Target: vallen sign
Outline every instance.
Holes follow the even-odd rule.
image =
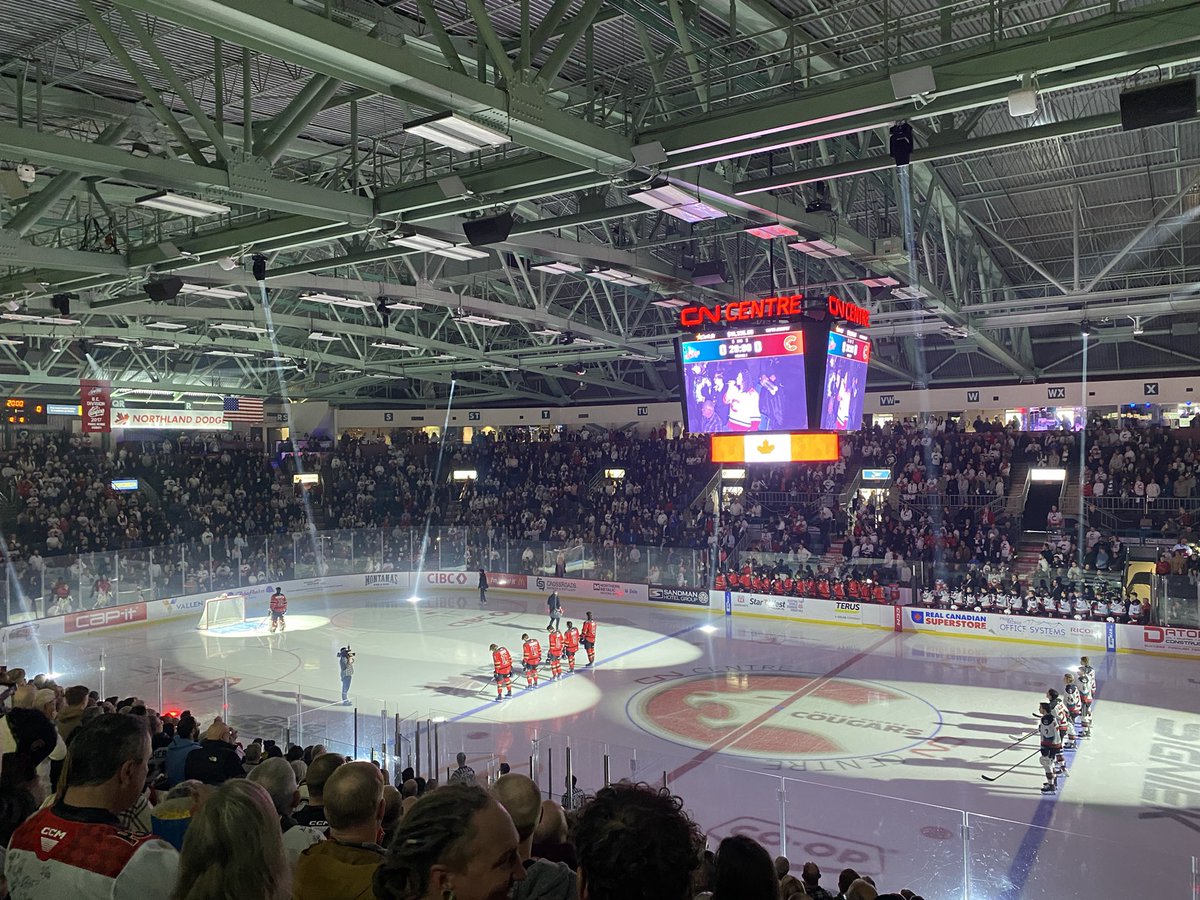
[[[696,305],[685,307],[680,310],[680,326],[689,329],[702,327],[706,325],[741,324],[800,317],[805,313],[805,298],[802,293],[761,299],[737,301],[718,305],[712,308]],[[833,295],[827,295],[826,306],[829,315],[863,327],[869,326],[870,314],[868,310]]]

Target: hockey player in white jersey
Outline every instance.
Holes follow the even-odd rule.
[[[1039,720],[1038,731],[1040,742],[1040,762],[1044,770],[1046,780],[1040,791],[1045,794],[1054,793],[1057,785],[1056,760],[1061,759],[1062,753],[1057,719],[1051,710],[1050,704],[1044,702],[1039,705],[1039,710],[1036,716]]]
[[[1068,732],[1072,731],[1066,708],[1058,691],[1054,689],[1049,689],[1046,694],[1051,712],[1055,717],[1059,734],[1059,749],[1056,759],[1058,773],[1067,776],[1064,751],[1068,749],[1073,749],[1073,741]]]
[[[1078,737],[1075,727],[1076,720],[1082,715],[1082,702],[1080,693],[1073,674],[1067,672],[1064,676],[1064,688],[1062,694],[1062,698],[1066,708],[1072,732]]]
[[[1092,706],[1096,683],[1095,670],[1090,664],[1089,657],[1084,656],[1080,658],[1080,665],[1077,671],[1077,681],[1082,709],[1082,734],[1090,735],[1092,724]]]

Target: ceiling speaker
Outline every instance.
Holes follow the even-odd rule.
[[[159,280],[147,282],[143,287],[147,295],[153,302],[165,302],[173,299],[182,291],[183,281],[177,276],[168,276]]]
[[[1193,118],[1197,113],[1197,89],[1195,76],[1191,75],[1123,92],[1120,96],[1120,106],[1122,129],[1128,131]]]
[[[696,286],[709,286],[723,284],[727,279],[727,271],[723,262],[719,260],[697,262],[693,268],[691,279]]]
[[[463,230],[469,244],[473,246],[483,246],[502,242],[507,240],[514,225],[514,219],[511,213],[505,212],[498,215],[463,221]]]

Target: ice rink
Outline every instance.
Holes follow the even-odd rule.
[[[161,658],[164,707],[212,717],[228,698],[228,715],[245,741],[262,736],[352,750],[356,723],[359,756],[390,747],[397,713],[402,723],[401,765],[413,757],[416,723],[436,723],[436,746],[422,733],[421,768],[428,776],[431,756],[441,778],[460,748],[480,774],[507,760],[518,772],[533,769],[544,789],[561,795],[570,745],[572,770],[586,792],[602,786],[606,756],[611,777],[670,783],[714,841],[731,832],[746,832],[796,861],[818,861],[831,889],[844,866],[872,875],[884,889],[912,888],[928,897],[1192,896],[1200,809],[1200,674],[1194,662],[1112,653],[1092,656],[1098,679],[1094,737],[1083,741],[1056,796],[1043,797],[1034,737],[1004,750],[1033,730],[1037,702],[1080,658],[1066,648],[715,615],[682,607],[648,608],[597,602],[590,607],[599,623],[597,664],[568,677],[527,691],[515,675],[513,700],[495,703],[488,644],[500,643],[519,660],[522,631],[545,638],[546,617],[541,600],[493,593],[485,610],[474,593],[438,593],[413,604],[401,597],[294,604],[286,634],[268,635],[261,617],[221,635],[202,634],[185,619],[54,642],[53,661],[63,683],[99,684],[102,649],[105,693],[157,699]],[[358,654],[350,707],[341,707],[336,651],[348,642]],[[45,663],[14,642],[9,663],[38,671]],[[581,622],[585,606],[568,602],[563,618]],[[1017,768],[992,784],[981,780],[1018,763]]]

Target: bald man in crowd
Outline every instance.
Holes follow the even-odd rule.
[[[540,820],[534,831],[532,853],[533,857],[552,861],[563,862],[574,871],[578,866],[574,846],[567,842],[567,824],[565,812],[560,804],[552,800],[546,800],[541,803],[542,812]]]
[[[294,881],[293,900],[366,900],[373,897],[373,877],[386,852],[379,842],[386,810],[383,774],[372,762],[347,762],[336,768],[325,783],[323,795],[325,814],[329,823],[328,840],[315,844],[300,855]]]
[[[517,831],[519,841],[518,852],[526,871],[525,879],[515,884],[512,890],[512,900],[528,900],[533,897],[542,900],[573,900],[576,896],[575,872],[563,862],[531,858],[535,831],[543,816],[543,806],[538,786],[527,776],[511,773],[502,776],[495,782],[492,793],[509,814]]]

